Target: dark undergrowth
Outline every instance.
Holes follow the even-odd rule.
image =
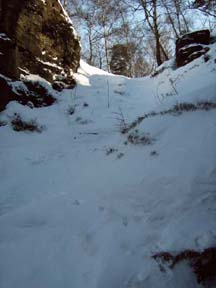
[[[164,269],[162,264],[166,264],[169,268],[174,269],[176,265],[181,262],[186,261],[191,266],[192,270],[196,277],[198,283],[203,285],[205,287],[216,287],[216,247],[210,247],[201,252],[193,250],[185,250],[175,255],[168,252],[164,252],[158,253],[152,256],[155,260],[159,262],[160,270],[164,273]]]
[[[6,126],[8,124],[4,121],[1,121],[0,119],[0,127]]]
[[[208,111],[214,109],[216,109],[216,102],[202,101],[194,104],[192,103],[182,103],[174,105],[173,107],[167,110],[162,111],[158,112],[154,112],[147,113],[142,116],[140,116],[134,121],[130,124],[128,125],[124,125],[121,130],[122,135],[127,133],[138,125],[145,119],[153,117],[167,115],[169,114],[175,116],[181,115],[184,112],[197,111],[201,110]]]
[[[41,133],[44,129],[44,127],[38,124],[36,120],[34,119],[33,119],[29,121],[28,122],[23,120],[20,116],[21,115],[15,115],[15,116],[11,121],[11,123],[13,130],[18,131],[23,131],[36,132]]]
[[[145,134],[143,133],[140,135],[138,130],[137,130],[130,132],[127,138],[127,143],[136,144],[149,145],[153,144],[154,140],[154,139],[150,137],[149,133],[145,133]]]

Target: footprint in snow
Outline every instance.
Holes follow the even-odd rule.
[[[94,235],[91,233],[84,233],[81,238],[81,243],[82,247],[87,254],[87,255],[92,256],[94,256],[96,254],[97,250],[96,243],[95,245],[94,239]]]
[[[76,199],[73,203],[73,205],[78,206],[80,205],[80,202],[77,200]]]
[[[103,206],[98,206],[99,211],[103,212],[105,209],[105,207]]]
[[[126,228],[128,225],[128,220],[127,216],[123,216],[125,217],[122,217],[122,223]]]
[[[28,218],[30,219],[26,219],[23,223],[18,224],[19,227],[26,228],[38,228],[42,226],[46,225],[47,221],[45,219],[39,218]]]

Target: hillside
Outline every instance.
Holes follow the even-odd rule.
[[[180,261],[172,268],[161,259],[153,256],[166,252],[176,255],[186,250],[202,253],[205,249],[215,247],[216,243],[216,101],[216,45],[212,44],[208,53],[209,59],[206,63],[203,56],[178,69],[173,69],[173,61],[165,62],[163,71],[156,76],[134,79],[113,75],[88,65],[83,60],[76,76],[78,83],[75,89],[55,93],[57,100],[52,106],[36,108],[24,106],[15,101],[9,103],[6,110],[0,113],[0,181],[1,185],[0,202],[0,288],[21,287],[72,288],[132,288],[151,287],[155,288],[214,287],[215,283],[197,283],[196,275],[187,261]],[[35,75],[25,76],[32,81],[38,79],[51,90],[49,83]]]

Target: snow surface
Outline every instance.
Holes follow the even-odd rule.
[[[0,38],[5,41],[11,41],[11,39],[4,33],[0,33]]]
[[[31,109],[16,102],[10,103],[5,111],[0,114],[0,120],[8,121],[8,125],[0,127],[0,181],[1,185],[0,204],[0,288],[24,287],[69,288],[133,288],[143,287],[164,288],[201,287],[187,265],[180,264],[173,270],[167,269],[166,273],[161,272],[157,263],[150,257],[155,253],[162,251],[177,252],[183,249],[192,249],[201,250],[207,247],[216,245],[216,110],[184,112],[180,115],[165,115],[147,118],[136,127],[140,135],[147,134],[154,140],[152,145],[141,145],[125,144],[127,135],[119,133],[124,121],[130,123],[145,113],[153,111],[163,111],[178,103],[204,101],[216,101],[216,68],[214,60],[216,56],[216,48],[213,44],[209,53],[210,59],[206,64],[202,57],[181,68],[174,70],[168,64],[162,73],[152,78],[129,79],[125,77],[110,74],[90,66],[82,61],[76,77],[79,84],[76,88],[57,95],[58,102],[49,107]],[[26,121],[33,119],[47,128],[41,133],[16,132],[11,129],[10,120],[14,113],[21,115]],[[71,115],[67,112],[72,109],[76,112]]]

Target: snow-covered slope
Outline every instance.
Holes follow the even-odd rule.
[[[7,121],[8,125],[0,127],[0,265],[0,288],[25,287],[36,288],[40,287],[51,288],[105,288],[144,287],[163,288],[201,287],[197,282],[189,266],[180,264],[174,270],[168,269],[163,274],[152,255],[162,251],[178,252],[187,249],[202,250],[216,245],[216,113],[215,109],[204,110],[206,102],[216,103],[216,48],[213,44],[210,53],[210,59],[206,64],[202,57],[177,70],[172,70],[172,62],[166,63],[165,71],[153,78],[133,79],[112,75],[90,66],[83,62],[76,77],[79,84],[74,90],[69,90],[58,95],[58,102],[50,107],[33,109],[14,102],[9,104],[6,111],[0,114],[0,121]],[[9,120],[14,117],[14,112],[27,121],[34,119],[43,129],[42,133],[20,132],[13,131]],[[186,104],[181,110],[175,108],[184,102],[199,104],[197,109],[188,109]],[[149,115],[142,121],[140,116]]]

